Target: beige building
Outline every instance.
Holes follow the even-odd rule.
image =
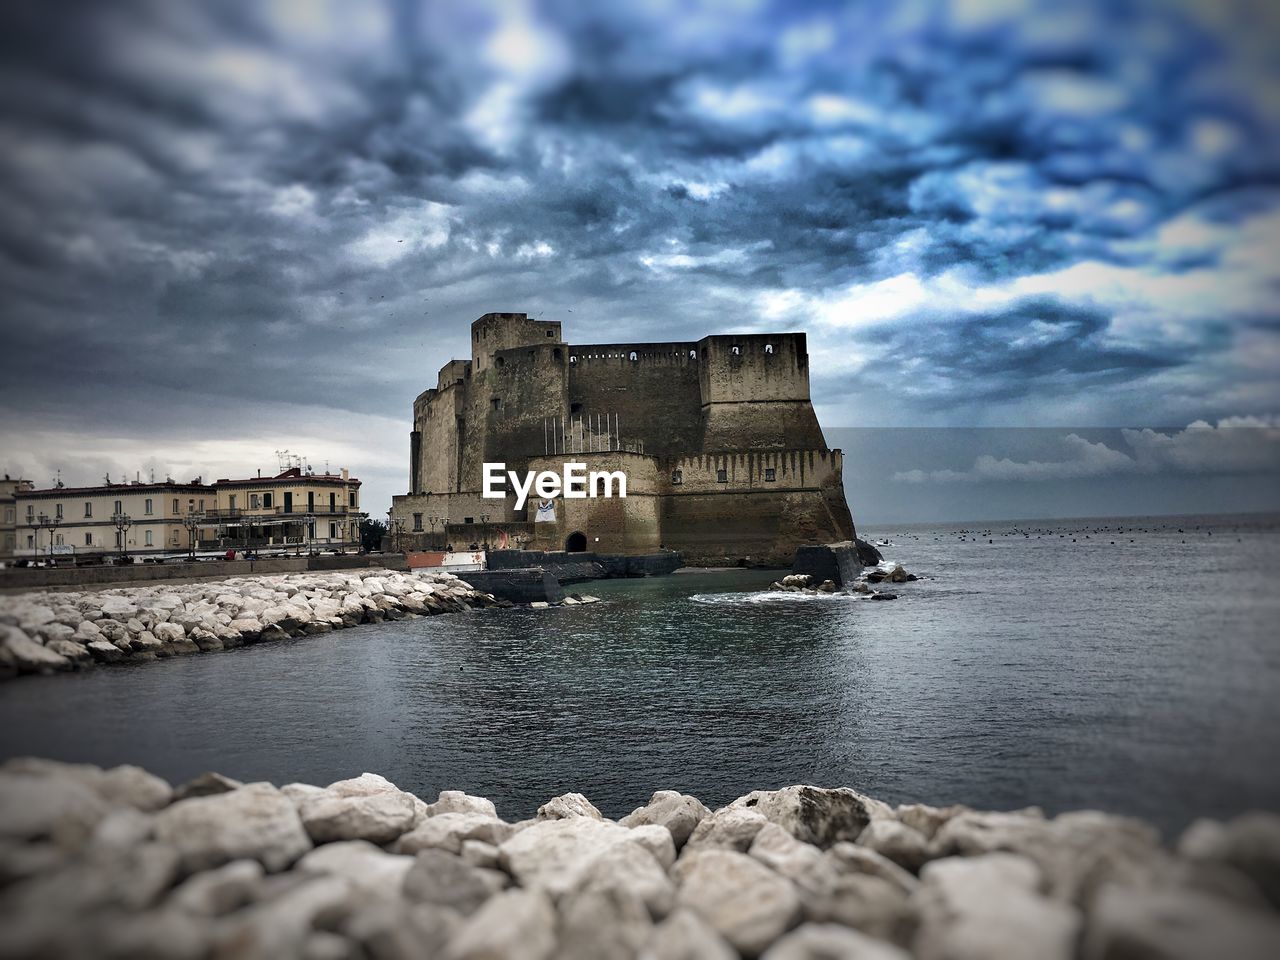
[[[244,479],[219,479],[214,486],[217,499],[216,508],[206,516],[217,524],[220,538],[231,548],[266,548],[294,545],[309,546],[318,550],[349,549],[360,546],[360,521],[365,517],[360,504],[360,482],[343,469],[337,474],[317,474],[294,467],[275,476]]]
[[[240,480],[222,479],[213,484],[172,482],[104,484],[96,487],[31,489],[29,484],[15,491],[10,509],[14,512],[14,553],[17,559],[93,560],[121,554],[143,557],[175,556],[192,551],[210,553],[234,550],[278,548],[328,550],[358,548],[360,540],[360,482],[343,469],[340,474],[314,474],[294,468],[273,477]]]
[[[194,532],[197,547],[211,539],[214,531],[211,525],[197,521],[215,502],[215,488],[204,484],[165,482],[157,483],[109,483],[94,487],[61,487],[18,490],[15,495],[17,558],[87,559],[123,554],[141,556],[182,553],[192,548]]]
[[[0,482],[0,563],[8,562],[14,558],[18,543],[17,518],[18,511],[15,496],[18,491],[30,490],[33,486],[31,481],[11,478],[7,473]]]

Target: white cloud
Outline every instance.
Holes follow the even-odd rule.
[[[365,235],[348,246],[349,252],[358,259],[379,267],[387,267],[411,254],[443,246],[450,237],[450,208],[442,204],[427,201],[414,208],[403,211],[369,230]]]
[[[1179,432],[1164,433],[1150,429],[1120,431],[1131,452],[1127,453],[1072,433],[1063,438],[1064,458],[1052,461],[1017,461],[985,454],[978,456],[968,470],[911,470],[893,474],[893,481],[916,484],[926,483],[1025,482],[1069,480],[1132,474],[1180,473],[1187,474],[1224,474],[1280,471],[1280,417],[1232,417],[1221,420],[1216,426],[1198,420]]]

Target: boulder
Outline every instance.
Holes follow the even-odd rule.
[[[509,890],[491,897],[457,932],[450,940],[444,954],[445,960],[548,960],[556,950],[556,915],[548,896],[540,890]]]
[[[391,842],[412,828],[416,815],[412,797],[400,792],[363,795],[337,795],[331,789],[305,800],[299,810],[303,825],[314,842],[323,843],[339,840],[365,840],[379,844]]]
[[[74,664],[64,656],[45,647],[30,638],[19,628],[0,624],[0,649],[6,653],[8,658],[20,672],[29,673],[69,670]]]
[[[890,883],[908,895],[914,892],[919,884],[918,879],[896,863],[870,849],[847,842],[839,842],[831,847],[826,854],[829,861],[838,872],[848,874],[859,874],[877,877]]]
[[[584,868],[576,877],[574,891],[591,890],[596,891],[625,890],[638,897],[654,920],[663,918],[671,911],[675,897],[675,887],[663,866],[646,849],[633,842],[621,842],[608,847],[602,852],[589,860]]]
[[[92,654],[82,644],[70,639],[52,639],[46,641],[46,649],[63,656],[74,665],[81,666],[93,662]]]
[[[634,827],[649,824],[655,824],[668,828],[677,851],[683,847],[695,829],[711,812],[697,798],[670,790],[661,790],[654,793],[647,804],[636,809],[619,822],[628,827]]]
[[[678,885],[677,902],[699,914],[739,951],[749,957],[757,956],[801,918],[801,902],[792,884],[749,856],[729,850],[705,849],[685,852],[671,872]]]
[[[970,857],[951,857],[930,862],[921,873],[921,886],[914,898],[920,914],[920,926],[912,944],[918,960],[1000,960],[1031,957],[1048,960],[1073,958],[1080,927],[1080,913],[1072,907],[1040,896],[1041,872],[1032,859],[1011,853],[994,853]]]
[[[180,800],[192,797],[207,796],[230,792],[245,785],[241,782],[214,772],[206,772],[195,777],[176,788],[173,793],[173,800]]]
[[[312,846],[294,805],[287,797],[270,784],[254,783],[226,793],[182,800],[159,812],[156,821],[156,837],[178,849],[184,871],[191,872],[212,868],[235,859],[250,858],[257,860],[271,873],[287,868]]]
[[[537,821],[499,844],[501,866],[524,887],[541,887],[556,897],[576,887],[582,875],[596,857],[602,855],[609,846],[631,841],[631,830],[613,822],[596,820],[586,817],[572,817],[567,819]],[[427,825],[440,818],[432,818]]]
[[[929,840],[922,833],[896,820],[884,819],[873,819],[857,838],[858,845],[872,850],[911,872],[916,872],[930,857]]]
[[[108,806],[97,792],[74,779],[13,772],[6,767],[0,774],[0,838],[24,841],[46,839],[67,850],[77,849],[88,840],[97,824],[108,812]]]
[[[457,855],[436,848],[420,851],[413,859],[408,858],[410,866],[403,879],[403,896],[413,902],[430,903],[456,910],[463,915],[470,915],[480,908],[488,898],[502,889],[501,875],[471,865]]]
[[[579,793],[566,793],[549,801],[538,808],[535,819],[540,820],[552,820],[576,817],[584,817],[596,820],[604,820],[603,815],[586,797]]]
[[[407,875],[415,862],[412,857],[392,855],[365,840],[349,840],[324,844],[309,851],[301,857],[293,868],[294,873],[338,876],[350,882],[354,888],[380,899],[394,898],[398,897]]]
[[[444,813],[421,820],[416,827],[401,836],[393,846],[396,853],[413,854],[426,849],[439,849],[454,853],[460,853],[464,842],[470,840],[480,840],[495,846],[500,845],[512,835],[513,829],[511,825],[487,815],[460,813]]]
[[[734,801],[730,806],[753,811],[784,828],[798,839],[825,848],[840,840],[855,840],[873,819],[893,819],[893,811],[887,805],[848,788],[827,789],[804,785],[797,785],[773,791],[755,791]]]
[[[137,616],[138,606],[125,597],[117,595],[103,595],[97,605],[104,617],[120,621],[124,621]]]
[[[439,793],[437,801],[427,805],[425,812],[428,817],[444,813],[460,813],[477,814],[497,820],[497,811],[492,801],[486,798],[468,795],[462,791],[454,790],[444,790]]]
[[[822,924],[808,923],[783,936],[763,954],[762,960],[911,960],[911,955],[900,948],[837,924]]]
[[[738,960],[739,955],[715,929],[692,910],[681,908],[675,910],[655,928],[648,942],[640,953],[641,960]]]
[[[220,867],[193,875],[173,891],[168,900],[170,906],[191,914],[211,917],[222,916],[250,903],[259,898],[263,885],[263,867],[255,860],[242,859],[230,862]]]
[[[750,847],[756,835],[770,821],[753,809],[729,806],[716,811],[705,817],[698,825],[690,836],[686,845],[689,850],[710,848],[729,849],[744,853]]]
[[[114,663],[123,658],[124,654],[116,645],[105,639],[96,639],[88,641],[85,648],[95,661],[105,663]]]
[[[1275,957],[1280,940],[1280,921],[1274,913],[1244,908],[1220,898],[1184,889],[1133,889],[1110,884],[1100,890],[1093,903],[1081,954],[1086,960],[1194,960],[1217,957],[1235,960],[1268,960]]]
[[[1250,878],[1274,907],[1280,910],[1280,817],[1273,813],[1253,812],[1244,814],[1225,824],[1208,820],[1195,821],[1184,833],[1178,842],[1178,853],[1195,864],[1223,864],[1236,869]]]
[[[653,923],[647,909],[635,892],[616,886],[611,888],[582,890],[569,893],[559,903],[559,941],[556,956],[565,960],[632,960],[640,949],[652,936]]]

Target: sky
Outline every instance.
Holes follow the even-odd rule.
[[[445,361],[468,354],[469,323],[486,312],[515,310],[562,322],[569,342],[682,340],[728,332],[808,331],[814,401],[829,438],[846,446],[855,518],[927,519],[1017,487],[1019,514],[1077,512],[1078,490],[1148,490],[1169,511],[1279,506],[1280,362],[1280,6],[1258,2],[963,3],[569,2],[37,2],[0,4],[0,471],[75,485],[128,476],[214,479],[272,470],[282,449],[365,480],[365,508],[380,514],[406,485],[411,403]]]

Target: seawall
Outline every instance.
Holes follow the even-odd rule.
[[[0,766],[0,834],[6,847],[0,905],[0,950],[9,957],[445,958],[449,960],[632,960],[737,960],[858,960],[1190,960],[1205,957],[1270,960],[1280,939],[1280,816],[1256,813],[1229,822],[1197,821],[1171,847],[1145,822],[1088,810],[1047,818],[1036,808],[1000,813],[911,803],[894,806],[851,789],[805,786],[752,791],[713,812],[694,796],[661,789],[621,820],[608,820],[583,794],[567,793],[505,819],[488,799],[446,789],[429,803],[372,772],[327,785],[249,783],[210,772],[177,787],[136,767],[97,768],[22,757]]]

